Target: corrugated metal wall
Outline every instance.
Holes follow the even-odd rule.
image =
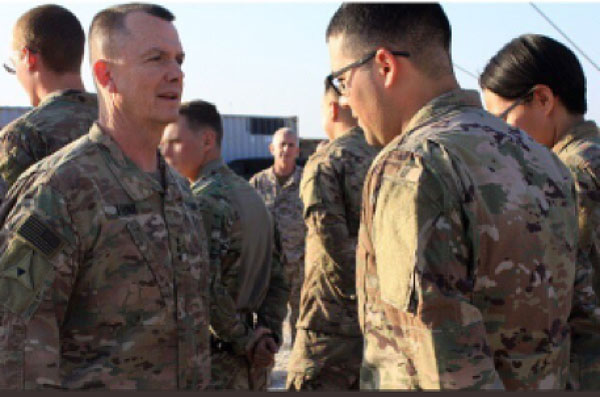
[[[30,107],[0,107],[0,128],[2,128],[13,120],[26,112],[32,108]]]
[[[270,155],[268,148],[271,138],[269,135],[252,135],[250,132],[250,126],[249,117],[241,116],[229,116],[223,115],[223,123],[224,135],[222,145],[222,155],[225,161],[228,162],[236,159],[247,158],[252,158],[269,157]]]
[[[271,141],[271,135],[258,134],[250,132],[251,120],[254,117],[279,119],[283,119],[284,125],[297,130],[297,118],[293,116],[291,117],[276,117],[262,116],[240,115],[222,115],[223,120],[224,136],[222,146],[222,154],[225,161],[228,162],[239,159],[246,159],[271,157],[268,146]],[[0,107],[0,126],[2,127],[30,109],[29,107]]]

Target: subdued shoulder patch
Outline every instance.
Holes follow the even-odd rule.
[[[30,214],[17,230],[17,234],[37,249],[44,255],[49,258],[54,256],[57,253],[64,243],[60,236],[47,226],[34,214]]]

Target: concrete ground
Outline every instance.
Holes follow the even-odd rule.
[[[289,313],[288,316],[284,322],[283,331],[284,342],[275,358],[275,364],[271,376],[271,384],[268,390],[271,391],[285,391],[285,384],[287,373],[287,366],[291,350],[291,333],[289,323]]]

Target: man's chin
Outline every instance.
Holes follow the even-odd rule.
[[[155,116],[155,120],[157,124],[163,124],[165,128],[169,124],[175,123],[178,121],[179,113],[178,115],[178,110],[174,112],[162,112],[162,114],[156,114]]]

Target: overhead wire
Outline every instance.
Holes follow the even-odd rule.
[[[600,71],[600,67],[580,48],[576,44],[547,16],[532,2],[528,3],[560,34],[562,35],[565,40],[566,40],[593,66],[596,70]]]
[[[478,77],[474,74],[468,70],[453,62],[454,67],[466,74],[470,76],[476,80],[478,80]]]

